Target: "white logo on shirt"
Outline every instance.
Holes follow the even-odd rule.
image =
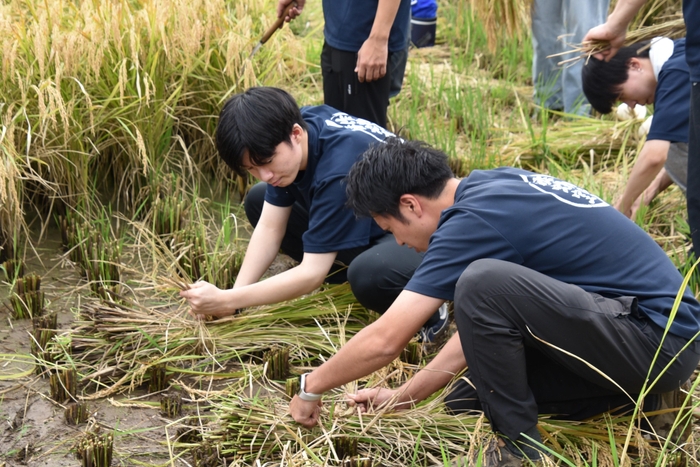
[[[521,178],[532,187],[543,193],[549,194],[559,200],[572,206],[585,208],[610,206],[609,204],[600,198],[575,185],[555,178],[551,176],[538,174],[530,175],[524,175],[520,174]]]
[[[329,127],[342,128],[354,131],[359,131],[371,136],[380,141],[394,135],[378,125],[365,119],[357,118],[341,112],[337,112],[330,117],[332,118],[325,121]]]

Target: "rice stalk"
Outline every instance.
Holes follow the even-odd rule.
[[[88,420],[90,414],[88,406],[84,403],[80,402],[72,402],[66,406],[64,415],[66,422],[70,425],[78,425],[84,423]]]
[[[624,45],[627,46],[643,41],[651,40],[656,37],[668,37],[675,39],[685,37],[686,32],[685,23],[682,17],[678,17],[649,25],[630,30],[625,37]],[[573,56],[559,62],[559,65],[564,65],[582,59],[587,59],[591,56],[607,49],[611,46],[608,41],[600,41],[596,40],[574,45],[571,49],[560,54],[556,54],[551,56]]]
[[[38,317],[44,314],[45,299],[44,292],[40,290],[41,281],[41,277],[33,273],[20,278],[16,281],[13,288],[13,293],[10,299],[10,306],[13,312],[14,319],[24,319]]]
[[[131,390],[142,383],[156,365],[164,365],[168,373],[197,376],[215,375],[246,375],[245,371],[238,372],[235,365],[252,365],[248,371],[261,375],[264,365],[261,356],[282,341],[288,343],[290,364],[305,366],[318,359],[320,355],[333,355],[347,338],[346,333],[357,333],[371,318],[358,308],[347,285],[332,287],[319,293],[284,304],[247,310],[237,315],[205,323],[171,307],[147,307],[134,304],[127,306],[123,299],[119,302],[85,302],[81,307],[80,316],[71,335],[74,362],[86,383],[95,384],[103,389],[85,398],[103,397],[118,391]]]
[[[506,0],[499,2],[494,2],[486,0],[470,0],[470,7],[473,14],[479,22],[483,24],[486,31],[488,48],[492,53],[495,52],[499,37],[505,35],[509,37],[517,37],[525,31],[529,30],[529,7],[532,2],[526,1],[526,2],[515,0]]]
[[[70,400],[75,401],[77,397],[77,386],[78,382],[76,370],[68,368],[57,372],[52,372],[50,375],[50,390],[51,398],[58,403],[62,404]]]
[[[51,368],[54,361],[53,354],[48,347],[50,342],[57,334],[57,314],[53,312],[46,315],[33,317],[32,322],[33,329],[30,335],[31,339],[30,346],[30,352],[37,360],[36,373],[41,375]]]
[[[176,418],[180,416],[182,409],[182,395],[176,392],[171,393],[163,394],[160,399],[160,411],[162,415],[171,418]]]
[[[621,154],[635,138],[636,128],[633,121],[618,121],[589,118],[576,118],[569,120],[560,120],[550,126],[529,134],[511,133],[500,150],[501,157],[507,164],[539,170],[541,163],[547,159],[568,167],[574,167],[593,162],[595,169],[601,169],[617,163],[619,159],[614,154]]]
[[[76,456],[81,462],[82,467],[108,467],[111,465],[113,456],[113,435],[110,433],[102,434],[86,431],[78,441],[75,448]]]

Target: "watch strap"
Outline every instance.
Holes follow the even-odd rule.
[[[300,390],[298,395],[300,399],[310,402],[318,401],[322,398],[322,394],[309,393],[305,391],[306,376],[310,373],[305,373],[300,376]]]

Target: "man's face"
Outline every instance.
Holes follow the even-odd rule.
[[[278,145],[270,159],[261,165],[253,165],[247,153],[243,156],[242,163],[243,167],[256,178],[269,184],[278,187],[285,187],[293,183],[302,167],[302,154],[301,145],[292,137],[291,143],[282,142]]]
[[[386,215],[378,215],[374,214],[373,218],[380,228],[387,232],[393,233],[396,240],[399,245],[405,245],[419,252],[427,251],[430,237],[435,230],[423,225],[420,221],[413,216],[404,216],[404,220],[400,220],[392,216]]]
[[[653,104],[657,82],[652,70],[647,69],[636,65],[636,61],[632,60],[629,66],[628,75],[628,79],[621,85],[620,89],[619,100],[627,104],[630,108],[634,108],[635,104],[646,105]]]

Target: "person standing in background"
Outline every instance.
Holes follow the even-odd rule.
[[[683,14],[686,27],[686,60],[690,73],[691,88],[690,99],[687,186],[686,194],[688,214],[688,222],[694,246],[700,244],[700,65],[700,0],[683,0]],[[588,31],[583,41],[605,40],[610,42],[610,48],[597,54],[596,57],[607,61],[611,59],[623,45],[628,25],[646,0],[618,0],[613,12],[609,15],[606,22]]]
[[[324,26],[324,42],[321,59],[325,104],[359,118],[368,120],[386,128],[387,122],[387,111],[391,87],[390,56],[405,50],[408,39],[410,22],[410,0],[358,0],[335,2],[323,0]],[[287,20],[295,19],[301,12],[307,0],[278,0],[277,15],[281,15],[288,4],[295,1],[297,5],[289,10]]]
[[[534,52],[532,72],[535,102],[539,105],[551,110],[561,110],[571,114],[586,115],[590,114],[590,107],[582,92],[581,73],[583,62],[579,60],[563,66],[556,65],[566,57],[558,56],[548,57],[571,49],[573,44],[579,44],[589,29],[605,21],[609,6],[609,0],[534,0],[531,7],[532,27],[532,39]]]

